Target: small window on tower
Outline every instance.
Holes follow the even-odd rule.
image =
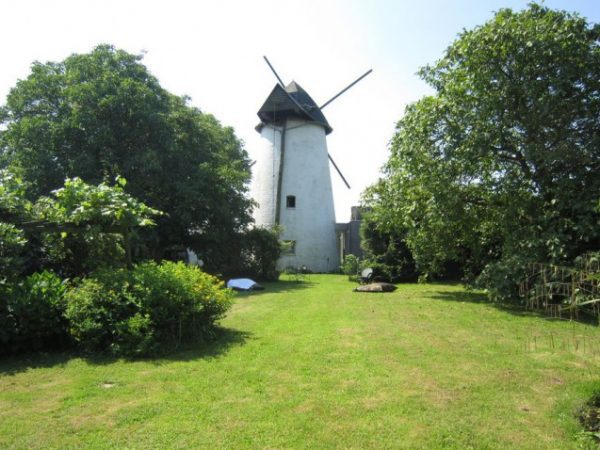
[[[283,240],[281,245],[282,249],[282,254],[287,255],[291,255],[295,254],[296,246],[296,241],[294,240]]]
[[[296,206],[296,197],[292,195],[290,195],[286,197],[286,207],[289,208],[295,208]]]

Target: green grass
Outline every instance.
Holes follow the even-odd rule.
[[[163,359],[134,361],[104,359],[90,360],[61,354],[0,361],[0,448],[403,448],[575,448],[595,445],[583,438],[574,412],[600,383],[600,328],[589,325],[549,319],[485,303],[482,296],[451,285],[403,285],[393,294],[362,294],[350,292],[354,285],[341,276],[311,275],[305,282],[269,284],[263,293],[237,295],[236,305],[222,322],[224,329],[218,341],[205,347],[184,350]]]

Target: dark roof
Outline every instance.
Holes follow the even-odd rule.
[[[328,135],[332,130],[325,117],[316,103],[300,85],[293,81],[284,88],[278,84],[274,87],[264,104],[257,113],[261,121],[257,128],[259,131],[263,124],[271,123],[278,124],[282,123],[284,119],[290,118],[297,118],[307,120],[323,126]]]

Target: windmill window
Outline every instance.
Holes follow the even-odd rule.
[[[286,255],[291,255],[295,254],[296,245],[296,241],[294,240],[283,240],[282,243],[282,253]]]
[[[296,197],[292,195],[288,195],[286,198],[286,207],[292,209],[296,207]]]

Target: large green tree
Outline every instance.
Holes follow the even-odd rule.
[[[397,126],[383,180],[368,191],[365,196],[382,228],[407,228],[407,241],[421,269],[434,274],[448,261],[460,261],[467,276],[476,278],[494,294],[508,296],[514,294],[522,269],[529,261],[565,263],[582,253],[600,247],[599,203],[600,191],[600,26],[590,24],[580,16],[533,4],[523,11],[501,10],[487,23],[460,35],[438,62],[421,70],[421,77],[434,88],[435,93],[409,106]]]
[[[128,179],[127,192],[147,204],[166,213],[158,222],[158,227],[146,235],[146,243],[155,256],[162,256],[167,248],[186,246],[196,249],[215,270],[227,263],[228,243],[234,244],[239,233],[250,221],[249,212],[250,202],[245,196],[250,175],[248,156],[231,128],[222,126],[214,117],[188,105],[186,99],[175,96],[164,90],[141,62],[141,56],[132,55],[103,44],[88,54],[75,54],[58,63],[33,63],[30,75],[17,83],[10,93],[0,115],[0,163],[14,172],[27,183],[29,198],[34,199],[62,186],[66,178],[79,177],[91,185],[114,180],[118,175]]]

